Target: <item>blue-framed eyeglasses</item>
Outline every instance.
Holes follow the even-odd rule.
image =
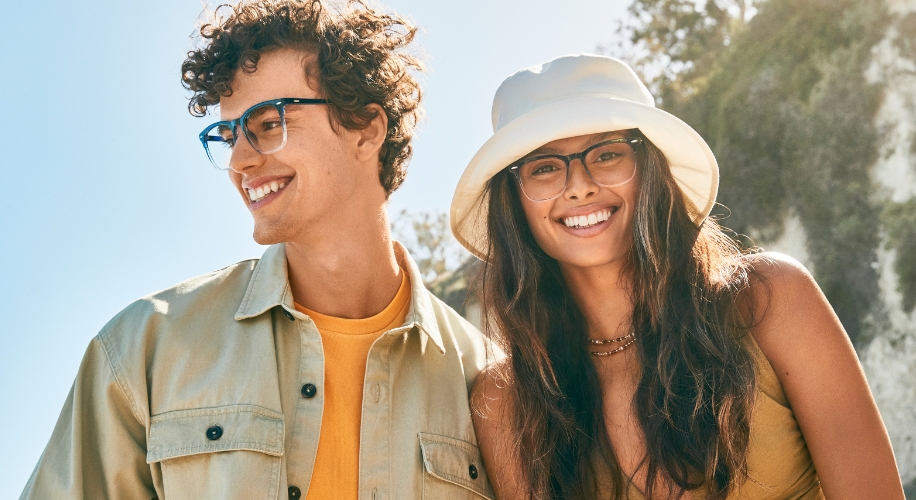
[[[508,166],[509,171],[516,177],[524,195],[533,201],[546,201],[559,197],[565,190],[568,184],[571,170],[570,164],[574,159],[579,159],[589,177],[596,183],[605,187],[612,187],[627,183],[635,177],[636,169],[635,153],[638,146],[642,143],[642,139],[637,137],[627,137],[603,141],[593,145],[581,152],[568,155],[547,154],[523,158]]]
[[[233,148],[238,140],[239,128],[252,147],[261,154],[272,154],[283,148],[287,143],[286,105],[328,104],[329,100],[310,98],[278,98],[255,104],[244,112],[239,118],[229,121],[218,121],[208,126],[199,134],[199,138],[212,165],[219,170],[228,170]]]

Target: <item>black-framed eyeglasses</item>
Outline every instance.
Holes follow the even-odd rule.
[[[263,154],[272,154],[283,148],[287,143],[286,105],[326,104],[330,102],[325,99],[305,98],[278,98],[255,104],[245,111],[239,118],[229,121],[218,121],[208,126],[199,134],[199,138],[213,166],[221,170],[228,169],[233,149],[238,139],[239,129],[254,149]]]
[[[512,164],[508,168],[517,179],[523,193],[532,201],[546,201],[559,197],[565,190],[569,181],[572,160],[580,159],[586,172],[595,183],[605,187],[612,187],[627,183],[635,177],[636,169],[635,153],[637,146],[642,143],[642,139],[637,137],[628,137],[603,141],[593,145],[581,152],[568,155],[547,154],[524,158]]]

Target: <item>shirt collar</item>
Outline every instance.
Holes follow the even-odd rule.
[[[299,314],[295,309],[288,279],[285,247],[282,243],[268,247],[254,268],[245,294],[235,315],[235,320],[242,320],[258,316],[278,305],[293,314]],[[426,290],[417,264],[400,242],[394,241],[393,246],[397,262],[409,275],[411,291],[410,306],[403,326],[394,329],[389,333],[402,333],[406,330],[415,327],[421,334],[421,346],[425,353],[426,339],[431,339],[441,354],[445,351],[430,293]]]
[[[433,307],[432,294],[425,288],[419,268],[404,246],[399,241],[394,241],[393,245],[396,258],[399,264],[408,274],[411,290],[411,304],[405,320],[405,326],[414,326],[426,336],[421,335],[421,345],[424,353],[426,349],[426,338],[431,339],[441,353],[445,353],[444,346],[438,324],[436,313]]]
[[[243,320],[257,316],[278,305],[289,311],[294,311],[293,298],[288,282],[287,263],[285,252],[285,247],[282,243],[269,246],[256,264],[249,281],[248,287],[235,316],[235,320]]]

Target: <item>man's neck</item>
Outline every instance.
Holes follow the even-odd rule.
[[[382,207],[379,216],[366,220],[358,227],[339,227],[327,238],[309,238],[305,241],[286,242],[286,252],[290,287],[297,303],[311,310],[335,317],[354,319],[370,317],[384,310],[396,294],[401,282],[400,269],[394,253],[386,210]]]

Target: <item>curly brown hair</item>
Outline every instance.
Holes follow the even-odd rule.
[[[366,105],[377,104],[385,111],[388,121],[386,140],[380,154],[380,182],[389,195],[403,183],[412,149],[410,144],[418,121],[422,117],[420,85],[410,70],[418,72],[425,68],[420,60],[404,51],[414,38],[417,28],[400,16],[379,12],[360,0],[329,4],[320,0],[243,0],[237,4],[218,6],[199,27],[200,47],[189,52],[182,66],[182,85],[193,92],[188,109],[195,116],[204,116],[208,108],[219,103],[220,97],[232,95],[231,82],[238,69],[253,74],[262,54],[278,49],[291,48],[314,54],[316,61],[303,68],[305,77],[316,83],[322,96],[330,102],[329,108],[334,121],[351,130],[364,128],[378,113]]]

